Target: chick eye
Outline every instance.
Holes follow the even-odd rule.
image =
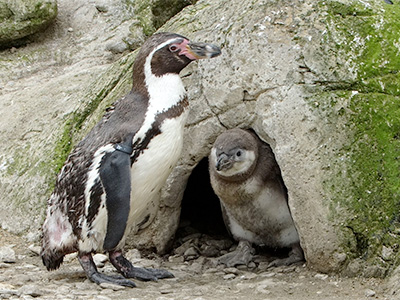
[[[179,50],[179,48],[175,45],[174,44],[169,46],[169,50],[172,52],[175,52]]]
[[[242,151],[238,150],[236,153],[236,156],[240,157],[242,155]]]

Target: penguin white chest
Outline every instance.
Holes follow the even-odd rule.
[[[180,116],[170,119],[165,119],[161,125],[161,133],[152,138],[148,146],[138,158],[136,162],[132,165],[131,174],[131,210],[128,222],[128,226],[133,226],[132,231],[136,231],[147,226],[153,220],[158,208],[160,195],[160,191],[178,160],[181,153],[183,142],[183,131],[186,118],[187,112],[183,112]]]

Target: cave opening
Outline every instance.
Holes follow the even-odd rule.
[[[176,236],[177,239],[194,234],[202,234],[207,235],[213,238],[230,238],[225,226],[222,215],[219,199],[215,194],[211,186],[208,168],[208,158],[204,157],[193,170],[188,180],[181,204],[181,210],[180,221]]]

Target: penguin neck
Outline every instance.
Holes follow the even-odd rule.
[[[151,63],[152,55],[149,55],[146,59],[144,67],[144,82],[147,89],[148,94],[149,98],[149,110],[155,113],[161,113],[178,104],[185,97],[186,93],[181,79],[178,73],[166,73],[159,76],[155,75],[152,69]]]

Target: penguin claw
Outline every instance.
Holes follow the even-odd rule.
[[[246,241],[239,241],[239,243],[236,249],[232,252],[226,254],[218,258],[218,263],[226,265],[228,267],[233,267],[239,265],[248,265],[248,264],[252,259],[255,251],[252,247],[250,243]]]
[[[154,269],[142,268],[134,267],[130,261],[124,257],[120,251],[114,251],[109,253],[110,261],[113,265],[124,277],[129,278],[135,278],[142,281],[156,281],[159,279],[169,278],[173,278],[175,276],[168,271],[160,269]]]
[[[107,275],[97,272],[98,273],[94,273],[88,278],[92,281],[99,285],[103,283],[107,283],[117,285],[129,287],[134,288],[132,287],[136,287],[136,284],[132,281],[125,278],[121,276],[111,276]]]
[[[99,285],[103,283],[107,283],[117,285],[129,287],[136,287],[135,283],[121,276],[109,276],[98,272],[96,266],[90,253],[80,253],[78,257],[78,261],[79,261],[87,276],[91,281]]]
[[[139,280],[146,281],[156,281],[159,279],[172,278],[175,276],[167,270],[157,269],[139,268],[131,266],[133,267],[123,275],[128,278],[135,278]]]

